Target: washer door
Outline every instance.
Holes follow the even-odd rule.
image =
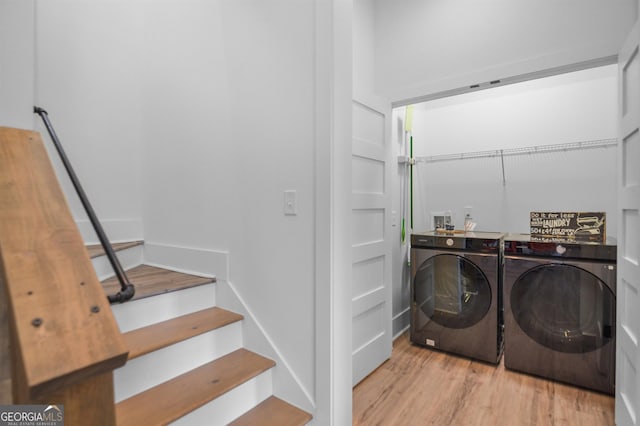
[[[417,270],[414,280],[414,302],[416,307],[430,319],[441,326],[458,329],[470,327],[481,321],[488,311],[491,304],[491,291],[490,284],[481,270],[472,262],[461,256],[449,254],[440,254],[429,258],[422,263]]]
[[[515,321],[527,335],[539,344],[557,351],[569,353],[586,353],[600,348],[613,339],[615,320],[615,296],[602,280],[585,270],[575,266],[563,264],[546,264],[527,270],[514,283],[510,298],[511,308]]]

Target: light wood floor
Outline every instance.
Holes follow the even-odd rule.
[[[353,425],[389,425],[496,426],[555,425],[597,426],[614,425],[614,397],[507,370],[502,363],[496,366],[412,345],[406,333],[394,342],[392,357],[353,389]]]

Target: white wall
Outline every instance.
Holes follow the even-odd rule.
[[[414,157],[515,148],[613,138],[617,136],[617,67],[612,65],[428,102],[416,108],[414,116]],[[614,148],[505,157],[504,161],[506,185],[503,185],[501,162],[499,158],[423,163],[417,164],[414,205],[415,227],[417,231],[431,229],[429,212],[452,210],[457,228],[463,227],[465,205],[473,206],[473,216],[480,229],[490,231],[529,232],[529,211],[606,211],[608,215],[608,234],[615,237],[617,232],[616,197],[616,154]]]
[[[432,101],[415,105],[414,137],[423,141],[413,147],[415,156],[447,154],[463,152],[513,148],[615,137],[617,126],[615,110],[617,106],[617,65],[610,65],[496,88]]]
[[[142,237],[140,190],[140,115],[141,101],[139,96],[140,62],[139,24],[140,18],[138,3],[125,1],[97,1],[89,3],[76,1],[40,2],[25,0],[3,0],[0,7],[0,125],[38,130],[41,134],[69,200],[73,216],[80,222],[81,230],[91,240],[97,240],[86,224],[86,217],[41,121],[33,112],[34,104],[45,108],[95,210],[104,223],[108,234],[113,240]]]
[[[34,63],[35,59],[34,0],[2,0],[0,4],[0,126],[33,129],[34,122],[33,113],[34,91]]]
[[[141,110],[144,106],[140,94],[142,48],[140,26],[142,18],[140,3],[128,1],[94,1],[62,0],[54,2],[36,2],[36,15],[35,103],[48,111],[50,119],[96,213],[104,223],[108,235],[112,240],[142,238],[141,166]],[[86,222],[86,216],[52,146],[45,128],[38,117],[36,129],[41,132],[66,193],[76,220]]]
[[[375,84],[375,15],[374,0],[353,0],[353,65],[352,69],[353,87],[354,94],[363,93],[373,94],[376,93]]]
[[[636,0],[605,2],[597,0],[568,0],[561,2],[553,2],[494,0],[481,2],[470,0],[452,2],[444,0],[376,0],[376,86],[379,92],[394,102],[470,85],[614,55],[634,22],[638,7]]]
[[[145,59],[143,88],[144,110],[144,179],[143,190],[145,237],[151,243],[230,251],[229,278],[282,354],[306,391],[313,396],[315,384],[315,269],[314,200],[315,196],[314,69],[314,1],[201,1],[190,1],[187,8],[182,1],[150,1],[146,10]],[[297,216],[285,216],[283,212],[285,190],[297,190]]]
[[[409,326],[410,318],[409,304],[410,300],[410,270],[409,266],[410,246],[410,235],[409,190],[409,175],[410,171],[408,163],[397,161],[396,158],[406,158],[409,154],[409,137],[405,130],[406,107],[392,109],[392,144],[394,173],[391,177],[392,185],[395,189],[392,198],[392,210],[398,219],[396,227],[392,227],[392,257],[393,261],[392,268],[392,276],[393,286],[392,290],[393,322],[393,333],[395,337]],[[404,218],[405,224],[405,237],[403,242],[402,235],[402,222]]]

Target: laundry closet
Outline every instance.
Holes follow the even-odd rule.
[[[399,228],[404,223],[406,233],[433,230],[443,218],[449,219],[456,230],[464,229],[465,217],[470,218],[477,231],[529,233],[529,212],[542,211],[594,211],[607,213],[606,234],[615,239],[617,231],[616,196],[617,65],[607,65],[428,101],[411,106],[396,107],[393,112],[393,146],[398,160],[393,209],[400,219]],[[401,301],[402,309],[394,302],[394,316],[408,311],[410,293],[408,271],[404,265],[409,261],[409,242],[406,238],[394,247],[394,281],[404,283],[394,286],[393,299]],[[403,324],[408,325],[407,313]]]
[[[486,302],[487,312],[503,312],[504,340],[508,340],[507,326],[521,313],[510,309],[511,299],[521,295],[518,281],[533,282],[533,262],[546,272],[557,259],[560,269],[580,275],[569,260],[589,263],[602,262],[590,290],[568,303],[569,318],[601,325],[586,329],[585,347],[595,348],[592,361],[610,376],[614,362],[619,376],[630,377],[616,383],[616,410],[630,410],[636,404],[634,338],[638,325],[632,314],[622,314],[621,299],[636,304],[637,290],[620,282],[637,282],[638,222],[635,204],[620,205],[618,196],[625,186],[637,183],[637,131],[620,129],[620,115],[637,117],[633,83],[637,72],[632,48],[623,47],[638,17],[638,1],[618,2],[615,7],[595,2],[565,9],[549,5],[504,2],[487,4],[466,1],[453,4],[434,1],[402,3],[354,0],[354,100],[363,92],[374,92],[389,100],[394,108],[389,125],[393,167],[389,231],[392,248],[392,335],[397,337],[437,308],[444,313],[439,325],[446,322],[446,316],[461,311],[464,303],[485,294],[502,295],[502,307]],[[501,277],[511,290],[504,293],[488,282],[484,291],[466,284],[464,263],[458,259],[440,263],[455,271],[459,300],[432,301],[436,288],[417,294],[410,285],[416,276],[435,284],[436,257],[470,247],[484,255],[495,244],[505,244],[504,257],[486,266],[525,256],[531,263],[516,276]],[[591,228],[604,217],[607,224],[601,230],[607,253],[584,252],[570,245],[537,246],[521,235],[531,232],[531,213],[595,213],[580,218],[582,228]],[[436,328],[415,334],[423,346],[437,348],[441,331]],[[465,239],[460,233],[469,224],[478,233],[498,233],[503,237]],[[555,353],[576,354],[570,327],[557,329],[570,343]],[[412,233],[430,256],[419,257],[420,265],[413,259]],[[604,301],[589,320],[586,307],[596,300]],[[612,294],[617,301],[618,327],[614,326]],[[418,297],[423,312],[416,315],[410,307]],[[427,235],[438,227],[446,231],[445,235]],[[552,289],[543,291],[547,301],[554,298]],[[603,344],[618,350],[599,351]],[[556,345],[541,338],[541,346]],[[545,377],[544,372],[524,371]],[[573,379],[556,377],[567,384]]]

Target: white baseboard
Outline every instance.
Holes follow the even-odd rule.
[[[125,250],[117,251],[116,255],[122,267],[127,270],[142,264],[143,254],[143,247],[140,245],[132,247]],[[99,256],[91,259],[98,278],[101,281],[111,277],[115,275],[114,270],[106,256]]]
[[[244,346],[250,350],[272,359],[277,363],[274,369],[274,395],[302,409],[311,413],[315,412],[314,402],[310,392],[306,389],[291,368],[286,359],[278,349],[249,307],[233,285],[229,281],[218,280],[216,287],[216,293],[217,306],[231,310],[244,316],[243,327]]]
[[[151,242],[145,242],[144,247],[144,263],[149,265],[167,268],[181,272],[214,277],[219,280],[225,280],[228,276],[228,252],[215,250],[194,248]]]
[[[406,309],[399,313],[393,316],[392,321],[392,335],[394,340],[404,333],[408,329],[410,325],[410,309],[408,306]]]
[[[106,235],[111,243],[119,242],[136,241],[143,240],[143,227],[141,219],[101,219],[100,221]],[[75,220],[82,237],[86,244],[99,244],[99,241],[91,223],[89,220],[84,219],[82,220]]]

